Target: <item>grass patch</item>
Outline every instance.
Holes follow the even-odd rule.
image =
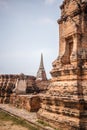
[[[0,121],[12,121],[12,125],[20,125],[24,127],[28,128],[28,130],[38,130],[38,129],[30,125],[26,120],[19,118],[18,118],[14,116],[9,115],[9,114],[2,111],[0,111]]]
[[[51,126],[49,124],[41,120],[36,121],[44,126]]]

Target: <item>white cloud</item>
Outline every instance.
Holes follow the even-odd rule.
[[[45,4],[48,5],[49,4],[53,4],[57,2],[57,0],[45,0]]]

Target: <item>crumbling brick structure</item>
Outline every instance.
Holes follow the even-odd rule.
[[[52,78],[51,83],[50,83],[48,92],[42,97],[42,104],[41,108],[38,113],[38,118],[46,122],[46,121],[52,126],[56,128],[58,128],[62,130],[87,130],[87,0],[64,0],[63,4],[60,6],[61,10],[61,17],[58,21],[59,27],[59,56],[53,63],[53,68],[51,72]]]
[[[25,109],[29,111],[38,111],[40,107],[40,104],[41,102],[39,93],[45,93],[46,90],[47,92],[47,88],[49,84],[49,81],[48,80],[42,81],[44,80],[36,80],[36,77],[22,74],[17,75],[5,74],[4,75],[0,75],[0,103],[3,103],[8,104],[8,103],[16,107]]]
[[[18,108],[25,109],[30,112],[37,112],[40,108],[40,102],[41,104],[40,96],[36,94],[36,95],[31,94],[21,95],[16,95],[14,94],[10,96],[10,105],[14,106]]]
[[[38,89],[39,88],[35,87],[35,82],[36,78],[33,76],[28,76],[23,74],[17,75],[13,75],[9,74],[11,75],[5,74],[4,75],[0,75],[0,103],[10,103],[10,96],[14,93],[15,88],[16,88],[17,80],[20,81],[21,80],[25,80],[26,86],[25,94],[28,93],[33,93],[38,91]],[[21,90],[24,89],[21,83]],[[15,92],[17,95],[18,93],[19,92]]]
[[[15,84],[18,77],[18,75],[10,75],[4,74],[6,75],[0,75],[0,103],[9,103],[10,98],[10,94],[11,95],[14,88],[15,88]]]

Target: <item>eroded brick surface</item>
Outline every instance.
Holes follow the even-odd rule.
[[[24,75],[25,74],[21,74],[19,75],[0,75],[0,103],[8,104],[8,103],[16,107],[25,109],[29,111],[39,111],[37,110],[41,107],[40,106],[41,101],[39,93],[43,92],[44,93],[46,92],[49,84],[49,81],[48,80],[42,81],[44,80],[36,80],[36,77],[32,76]]]
[[[38,117],[46,122],[49,122],[50,125],[56,128],[58,128],[62,130],[87,130],[87,18],[87,1],[85,0],[84,1],[80,0],[76,1],[77,0],[64,0],[63,4],[61,6],[61,17],[58,21],[59,25],[59,56],[53,63],[53,68],[51,72],[52,77],[51,82],[45,95],[42,96],[42,103],[41,108],[38,113]]]

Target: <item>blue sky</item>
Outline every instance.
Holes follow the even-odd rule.
[[[22,73],[36,76],[40,62],[40,57],[43,52],[44,64],[47,75],[48,79],[50,76],[49,72],[52,68],[52,62],[57,58],[58,54],[58,27],[57,20],[60,16],[60,11],[59,7],[63,1],[59,0],[0,0],[0,74],[18,74]]]

